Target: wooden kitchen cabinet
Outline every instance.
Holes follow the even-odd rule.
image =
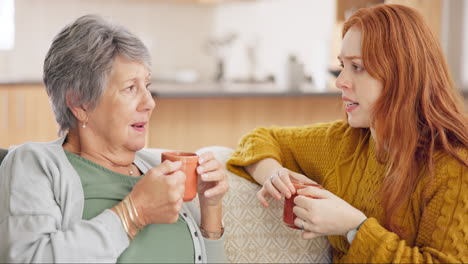
[[[18,85],[4,85],[0,86],[0,114],[1,118],[0,123],[1,130],[0,135],[0,147],[6,148],[12,145],[16,145],[31,141],[50,141],[57,138],[58,127],[51,109],[46,91],[42,86],[37,84],[26,85]]]
[[[390,4],[399,4],[408,6],[413,8],[419,11],[422,15],[428,24],[431,29],[440,40],[441,35],[442,19],[442,13],[443,7],[442,0],[386,0],[385,3]]]
[[[9,138],[9,117],[9,89],[8,89],[4,87],[0,87],[0,147],[4,148],[8,146]]]
[[[345,21],[345,13],[349,13],[356,10],[360,8],[367,7],[379,4],[399,4],[408,6],[414,8],[420,12],[425,19],[429,26],[440,39],[441,34],[442,18],[442,0],[337,0],[336,13],[336,20],[338,24]]]
[[[372,5],[383,4],[385,0],[336,0],[336,20],[339,24],[339,22],[344,22],[346,18],[345,15],[348,12],[356,11],[357,9],[372,6]]]
[[[156,105],[150,121],[148,134],[147,147],[174,149],[193,151],[203,147],[216,145],[234,148],[244,134],[259,126],[295,126],[330,121],[343,118],[341,98],[337,95],[278,96],[252,96],[176,97],[155,97]],[[0,85],[0,147],[5,148],[31,141],[48,142],[57,138],[58,127],[51,109],[45,89],[40,84],[32,85]]]
[[[148,147],[194,151],[203,147],[217,145],[235,148],[243,135],[255,128],[261,126],[269,127],[273,125],[282,126],[298,126],[312,124],[318,122],[326,122],[344,118],[341,97],[337,95],[295,96],[254,96],[232,97],[166,97],[156,98],[156,106],[150,121]]]

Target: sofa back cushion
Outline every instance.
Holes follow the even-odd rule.
[[[279,201],[272,199],[267,199],[271,206],[264,208],[257,200],[256,193],[261,187],[228,171],[227,175],[230,186],[229,192],[223,198],[223,217],[225,228],[225,248],[228,261],[232,263],[331,263],[331,248],[327,239],[323,237],[304,241],[301,237],[301,231],[289,228],[282,222],[284,200]],[[197,153],[211,151],[218,160],[224,164],[234,152],[231,148],[213,146],[200,149]],[[162,150],[158,149],[148,149],[158,158]]]
[[[283,222],[283,214],[284,200],[275,200],[270,197],[266,199],[270,204],[268,208],[263,207],[256,198],[256,193],[260,190],[260,186],[228,171],[228,177],[230,188],[223,200],[223,208],[226,240],[225,247],[228,260],[232,263],[331,263],[331,247],[326,237],[307,240],[301,239],[301,231],[287,227]],[[212,151],[217,159],[225,164],[234,151],[232,149],[220,147],[206,147],[199,152]]]
[[[229,260],[233,263],[331,263],[331,249],[327,238],[323,237],[310,240],[304,240],[300,237],[303,231],[287,227],[283,222],[283,214],[284,200],[275,200],[268,196],[269,208],[263,207],[256,198],[256,193],[260,190],[260,186],[234,174],[229,175],[230,191],[224,196],[224,219],[227,234],[226,241],[226,249]]]

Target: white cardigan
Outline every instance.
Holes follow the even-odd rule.
[[[62,147],[64,137],[53,142],[47,143],[28,143],[11,149],[0,167],[0,262],[115,262],[120,255],[129,245],[129,241],[118,217],[113,211],[107,209],[97,216],[90,220],[83,220],[84,195],[79,176],[68,160]],[[224,249],[224,238],[217,240],[203,239],[199,230],[200,213],[196,206],[190,202],[183,205],[180,214],[188,224],[191,233],[195,251],[195,263],[204,263],[209,262],[216,263],[227,262]],[[141,150],[136,153],[135,163],[144,174],[151,168],[160,164],[160,157],[156,157],[145,150]]]

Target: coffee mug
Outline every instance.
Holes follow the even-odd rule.
[[[295,179],[291,179],[291,181],[294,186],[296,190],[296,193],[291,196],[291,198],[286,198],[285,200],[283,216],[283,220],[286,225],[291,228],[297,229],[301,229],[295,225],[294,222],[297,216],[293,213],[293,207],[295,206],[294,199],[298,194],[297,195],[297,190],[305,188],[310,186],[317,187],[321,189],[323,189],[322,185],[317,184],[313,184],[303,183]]]
[[[193,200],[195,198],[197,191],[197,184],[198,180],[196,169],[198,165],[198,156],[196,153],[186,152],[181,152],[178,151],[174,152],[163,152],[161,155],[161,162],[164,162],[165,160],[169,160],[173,162],[178,161],[182,161],[181,170],[185,173],[186,177],[185,186],[185,190],[183,200],[185,202]]]

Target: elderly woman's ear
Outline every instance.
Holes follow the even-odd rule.
[[[70,110],[73,114],[77,120],[79,122],[83,123],[88,121],[89,115],[88,111],[86,109],[83,105],[79,105],[81,106],[71,107],[70,106]]]
[[[78,101],[76,97],[70,94],[68,94],[66,100],[67,105],[70,110],[73,114],[77,120],[79,122],[84,123],[82,122],[87,122],[89,117],[89,113],[88,111],[89,107],[87,105],[79,104],[75,103]]]

